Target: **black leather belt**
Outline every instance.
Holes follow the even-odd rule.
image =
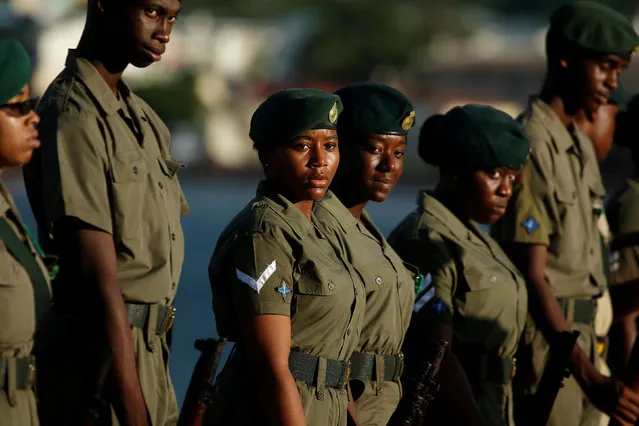
[[[557,300],[562,309],[567,320],[571,322],[589,324],[593,322],[595,317],[596,303],[594,299],[564,298],[558,298]]]
[[[126,302],[126,307],[130,324],[136,328],[145,329],[147,326],[149,315],[152,304],[132,303]],[[155,331],[158,336],[168,332],[172,326],[175,318],[175,309],[173,306],[157,305],[158,309],[157,321],[156,324]]]
[[[355,379],[364,381],[377,380],[376,375],[375,354],[363,353],[354,353],[351,358],[351,380]],[[403,355],[390,356],[384,356],[383,361],[384,381],[397,381],[401,376],[404,364]]]
[[[311,385],[315,385],[317,381],[319,363],[320,358],[316,356],[292,350],[291,349],[289,357],[289,368],[293,377],[297,380],[305,382]],[[348,382],[350,375],[350,362],[331,359],[326,359],[326,375],[325,386],[330,388],[343,389]]]
[[[8,385],[9,366],[10,360],[15,360],[16,368],[16,381],[15,388],[19,390],[24,390],[32,388],[35,380],[35,366],[32,357],[9,358],[0,355],[0,389],[7,389]]]

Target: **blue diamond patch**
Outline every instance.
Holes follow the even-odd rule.
[[[532,216],[527,219],[521,224],[527,232],[529,234],[533,232],[537,229],[538,229],[540,225],[539,224],[534,217],[533,218]]]

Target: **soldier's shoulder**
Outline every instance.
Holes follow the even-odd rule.
[[[90,92],[78,77],[76,73],[69,69],[65,69],[55,78],[47,88],[38,105],[38,112],[44,122],[49,121],[64,119],[68,117],[78,120],[92,116],[97,116],[99,113],[94,100]]]

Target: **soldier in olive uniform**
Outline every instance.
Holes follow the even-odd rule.
[[[517,172],[529,153],[529,143],[518,124],[507,114],[491,107],[478,105],[467,105],[427,119],[420,132],[419,153],[424,161],[440,168],[440,181],[432,193],[422,192],[418,198],[418,208],[404,219],[390,234],[389,242],[404,260],[419,267],[421,273],[428,273],[425,286],[416,297],[414,313],[404,346],[410,374],[415,374],[413,361],[426,340],[442,338],[451,343],[437,377],[441,388],[432,406],[434,417],[428,417],[434,424],[513,425],[511,382],[515,363],[514,356],[525,324],[527,312],[527,292],[523,277],[494,240],[479,228],[478,224],[491,224],[497,221],[505,211],[511,195]]]
[[[347,361],[358,345],[365,300],[364,284],[340,250],[323,235],[312,212],[313,203],[323,197],[337,169],[339,157],[336,123],[343,106],[338,96],[316,89],[288,89],[273,94],[262,103],[252,116],[250,134],[267,178],[259,184],[256,197],[233,219],[218,239],[209,267],[209,274],[218,334],[236,343],[234,352],[217,379],[215,401],[207,412],[206,425],[245,425],[266,424],[279,425],[342,426],[347,424],[347,387],[349,368]]]
[[[33,389],[35,368],[32,353],[36,328],[49,307],[50,297],[49,274],[43,262],[42,253],[23,223],[10,194],[0,180],[0,423],[4,426],[35,426],[39,425],[35,395]],[[40,117],[34,112],[35,99],[30,99],[28,83],[31,72],[29,59],[24,49],[16,40],[0,41],[0,175],[5,168],[20,167],[29,161],[33,152],[40,144],[36,127]]]
[[[358,424],[385,426],[399,403],[401,391],[399,380],[403,362],[401,347],[410,319],[414,298],[414,278],[374,224],[364,208],[369,201],[383,202],[397,182],[403,170],[403,158],[406,148],[408,131],[414,124],[414,111],[411,103],[403,94],[388,86],[375,83],[361,83],[345,87],[335,92],[343,102],[344,110],[338,122],[341,161],[345,166],[340,168],[328,194],[315,207],[314,212],[327,236],[346,253],[350,262],[364,279],[366,290],[366,307],[362,331],[356,353],[351,358],[351,387],[356,404]]]
[[[157,114],[128,88],[120,76],[128,64],[143,68],[158,60],[164,51],[180,7],[180,0],[146,1],[114,1],[92,0],[89,4],[86,25],[77,49],[69,51],[65,68],[50,85],[39,105],[41,137],[44,147],[24,171],[28,195],[46,250],[59,256],[61,272],[54,286],[56,321],[51,321],[43,332],[39,380],[41,422],[46,425],[67,425],[82,407],[83,395],[91,386],[95,361],[91,356],[105,346],[113,350],[111,383],[108,394],[113,410],[112,422],[130,425],[168,425],[177,423],[178,407],[168,370],[168,348],[165,337],[174,317],[172,306],[182,266],[184,245],[180,219],[188,210],[177,176],[180,164],[171,157],[169,131]]]
[[[614,237],[610,266],[611,284],[610,292],[613,304],[615,325],[611,331],[610,354],[609,360],[612,370],[618,375],[626,374],[632,350],[637,338],[637,320],[639,314],[639,181],[637,165],[639,161],[639,144],[637,144],[639,108],[639,97],[634,97],[630,102],[627,109],[619,117],[615,140],[618,145],[630,148],[636,172],[611,199],[606,208],[611,230]]]
[[[596,341],[594,330],[595,299],[601,295],[606,285],[602,261],[600,236],[597,224],[603,205],[604,191],[593,145],[577,127],[574,120],[583,109],[587,115],[594,115],[617,87],[619,74],[628,65],[632,53],[639,43],[639,37],[624,16],[602,4],[582,1],[560,7],[552,15],[546,41],[548,72],[540,96],[532,99],[528,109],[520,117],[533,149],[530,160],[524,168],[524,186],[529,189],[516,194],[502,223],[494,228],[494,234],[526,277],[531,296],[531,329],[526,332],[524,345],[519,356],[518,382],[515,386],[517,415],[526,418],[527,414],[527,396],[536,391],[550,349],[547,340],[555,333],[573,329],[580,332],[580,337],[571,357],[570,366],[573,375],[565,381],[554,404],[548,425],[574,426],[595,421],[587,413],[591,404],[625,424],[634,423],[639,413],[639,396],[621,384],[599,373],[595,367]]]

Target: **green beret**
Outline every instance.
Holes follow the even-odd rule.
[[[298,88],[282,90],[271,95],[257,108],[251,119],[249,136],[253,141],[256,148],[268,144],[286,141],[294,138],[304,132],[313,129],[336,129],[337,119],[343,108],[341,100],[338,96],[319,89]]]
[[[548,32],[548,43],[565,43],[567,48],[576,47],[592,53],[604,54],[628,55],[633,53],[639,44],[639,37],[628,18],[611,8],[603,4],[591,1],[577,1],[557,8],[552,15],[550,21],[550,28]]]
[[[31,66],[29,58],[26,51],[17,40],[8,40],[0,41],[0,104],[4,104],[9,100],[19,94],[27,83],[31,75]]]
[[[490,169],[501,167],[519,168],[527,159],[530,151],[530,144],[520,124],[507,114],[490,106],[473,104],[454,108],[444,115],[440,114],[429,117],[424,123],[420,131],[419,140],[419,156],[429,164],[442,167],[456,166],[473,170]]]
[[[415,113],[412,104],[401,92],[387,85],[370,82],[348,85],[334,93],[340,97],[344,106],[344,111],[340,117],[337,130],[340,135],[356,136],[378,133],[396,134],[405,135],[414,124]]]

